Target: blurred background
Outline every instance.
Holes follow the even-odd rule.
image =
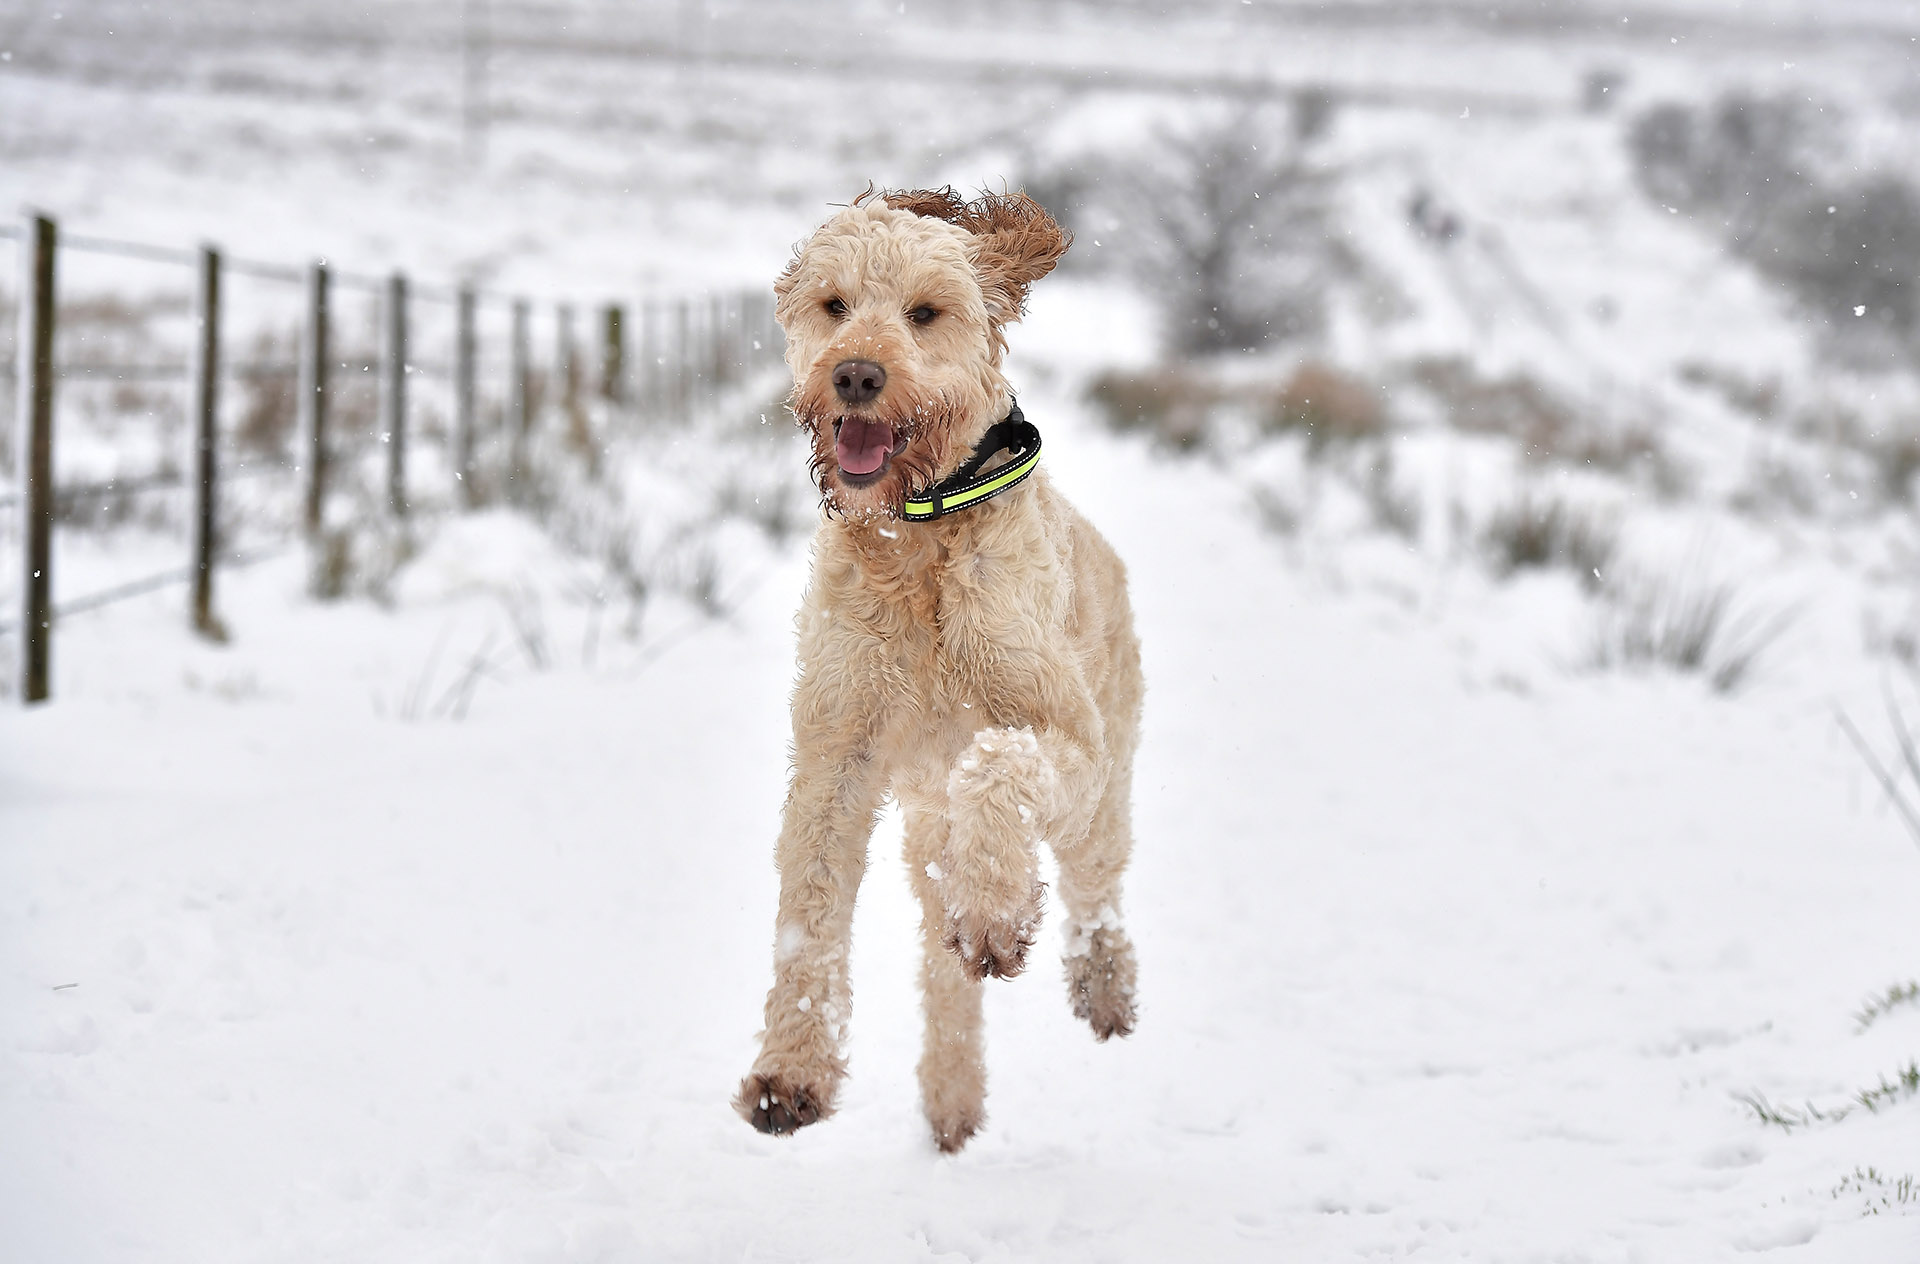
[[[1920,723],[1920,5],[1908,0],[1300,0],[528,2],[0,0],[0,551],[0,694],[0,1067],[1,1229],[55,1258],[1171,1258],[1696,1258],[1796,1246],[1801,1259],[1909,1261],[1920,1248],[1912,1139],[1920,1104],[1920,768],[1908,720]],[[769,287],[799,239],[867,187],[1025,188],[1076,235],[1012,339],[1011,375],[1061,485],[1129,559],[1151,681],[1133,899],[1148,1018],[1124,1051],[1087,1048],[1044,976],[995,1009],[994,1122],[959,1167],[934,1160],[912,1111],[914,923],[885,819],[862,913],[854,1092],[841,1119],[778,1148],[725,1114],[760,1012],[796,605],[819,508],[792,419]],[[30,552],[29,421],[39,399],[51,427],[50,552]],[[34,584],[48,582],[46,704],[25,707]],[[34,306],[35,215],[52,223],[55,288]]]
[[[175,261],[73,251],[61,263],[59,467],[88,485],[176,468],[184,456],[190,247],[203,241],[282,269],[227,285],[225,431],[239,461],[293,463],[304,264],[324,258],[350,274],[330,313],[357,372],[337,386],[333,442],[374,442],[383,277],[409,274],[417,462],[450,462],[448,443],[479,444],[473,504],[503,494],[516,381],[530,380],[530,417],[563,405],[580,454],[632,431],[633,405],[778,416],[779,374],[749,402],[716,394],[778,358],[760,304],[792,241],[867,185],[1026,187],[1078,235],[1055,291],[1075,389],[1108,425],[1224,467],[1270,532],[1296,542],[1369,525],[1414,544],[1424,564],[1567,571],[1595,610],[1643,626],[1670,601],[1725,605],[1702,646],[1665,645],[1674,629],[1626,625],[1597,653],[1691,655],[1729,686],[1785,627],[1781,601],[1702,574],[1694,599],[1663,591],[1710,521],[1713,549],[1757,574],[1799,558],[1834,582],[1825,544],[1848,550],[1848,621],[1877,647],[1909,655],[1907,593],[1871,577],[1900,563],[1920,440],[1913,427],[1920,205],[1912,182],[1915,40],[1907,4],[1408,5],[1282,4],[933,6],[805,4],[120,4],[12,5],[4,21],[3,200],[42,209],[72,232],[159,247]],[[733,453],[721,481],[780,531],[811,518],[790,478],[762,490]],[[457,419],[454,287],[477,288],[475,402]],[[63,505],[74,526],[190,512],[188,497]],[[237,484],[222,513],[270,518],[274,497]],[[525,374],[511,364],[513,299],[528,301]],[[420,496],[452,498],[449,471],[419,467]],[[605,308],[623,308],[609,371]]]

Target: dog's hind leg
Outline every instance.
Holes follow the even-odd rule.
[[[1111,767],[1086,833],[1074,842],[1055,841],[1054,850],[1059,866],[1059,893],[1066,912],[1064,957],[1070,1002],[1076,1016],[1088,1021],[1097,1039],[1129,1035],[1135,1025],[1135,952],[1120,920],[1122,877],[1132,849],[1132,773],[1139,728],[1142,688],[1138,645],[1127,622],[1122,624],[1114,643],[1114,668],[1101,689],[1099,704],[1106,725]]]
[[[1087,835],[1075,845],[1054,847],[1059,866],[1059,894],[1066,911],[1064,963],[1073,1014],[1088,1021],[1097,1039],[1128,1035],[1134,1029],[1136,968],[1134,950],[1120,920],[1121,880],[1132,846],[1130,798],[1131,782],[1130,751],[1117,760]]]
[[[983,1057],[981,985],[946,946],[947,912],[939,890],[939,859],[946,847],[949,830],[942,804],[908,805],[905,854],[912,884],[922,906],[922,973],[924,1038],[918,1073],[924,1111],[939,1149],[950,1153],[959,1150],[984,1122],[985,1071]]]

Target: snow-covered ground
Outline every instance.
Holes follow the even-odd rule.
[[[1804,1243],[1793,1259],[1908,1261],[1920,1245],[1920,1217],[1863,1217],[1863,1199],[1833,1192],[1856,1167],[1912,1171],[1914,1106],[1789,1134],[1759,1125],[1735,1093],[1832,1105],[1913,1055],[1920,1013],[1908,1008],[1855,1035],[1854,1008],[1920,962],[1920,862],[1835,734],[1824,688],[1761,687],[1729,700],[1678,677],[1481,679],[1423,611],[1286,568],[1212,471],[1163,464],[1043,393],[1031,396],[1058,477],[1129,559],[1151,685],[1128,908],[1142,956],[1143,1026],[1130,1041],[1094,1045],[1047,968],[990,989],[990,1126],[959,1158],[934,1153],[915,1103],[915,924],[893,820],[881,827],[856,926],[853,1077],[839,1118],[786,1140],[755,1135],[726,1106],[753,1049],[775,886],[769,855],[785,774],[785,700],[803,548],[776,548],[727,620],[674,640],[694,611],[656,610],[637,644],[609,637],[587,663],[584,609],[553,608],[548,670],[515,663],[479,687],[464,722],[404,717],[407,697],[437,697],[501,613],[476,578],[553,588],[571,562],[506,515],[454,523],[403,582],[392,609],[303,602],[297,566],[269,565],[230,580],[231,648],[194,644],[167,597],[76,620],[60,644],[69,694],[56,706],[0,717],[0,1166],[0,1225],[18,1260],[1245,1259],[1707,1260]]]
[[[0,200],[49,207],[68,230],[385,270],[578,301],[765,285],[795,237],[865,183],[998,182],[1115,155],[1215,90],[1321,82],[1345,95],[1323,158],[1342,172],[1342,221],[1401,314],[1374,327],[1343,313],[1317,356],[1387,388],[1384,495],[1412,507],[1397,527],[1370,505],[1365,456],[1222,425],[1188,455],[1112,433],[1086,400],[1094,375],[1160,363],[1153,309],[1120,273],[1074,267],[1038,286],[1012,371],[1056,478],[1128,560],[1150,684],[1127,912],[1141,956],[1141,1029],[1101,1046],[1069,1015],[1050,925],[1035,970],[988,989],[989,1125],[957,1158],[934,1152],[916,1102],[918,920],[886,818],[856,917],[851,1079],[838,1117],[781,1141],[754,1134],[727,1105],[751,1058],[768,973],[795,609],[806,568],[803,451],[754,381],[684,417],[608,431],[600,482],[563,473],[543,514],[423,512],[410,562],[395,535],[362,521],[347,598],[317,602],[297,552],[219,576],[227,646],[193,639],[176,589],[61,621],[51,706],[0,710],[0,1261],[1250,1260],[1709,1261],[1777,1250],[1788,1260],[1909,1264],[1920,1256],[1920,1096],[1894,1081],[1920,1054],[1920,1003],[1856,1015],[1920,972],[1920,855],[1834,718],[1838,707],[1886,754],[1886,689],[1920,717],[1898,650],[1915,642],[1913,489],[1880,488],[1855,436],[1812,426],[1822,406],[1909,428],[1913,388],[1833,375],[1791,304],[1711,234],[1636,192],[1621,139],[1627,110],[1742,83],[1839,99],[1896,157],[1914,134],[1912,3],[1665,0],[1625,11],[1567,0],[1504,16],[1457,4],[1146,8],[849,6],[855,40],[818,5],[498,5],[487,161],[461,160],[455,5],[44,5],[0,2]],[[1451,355],[1488,377],[1523,371],[1653,433],[1661,476],[1523,459],[1516,436],[1451,429],[1408,366]],[[1693,590],[1728,581],[1739,617],[1793,616],[1740,691],[1717,694],[1696,674],[1594,667],[1616,568]],[[1478,541],[1489,514],[1529,493],[1599,506],[1621,523],[1607,580],[1558,565],[1502,576]],[[162,387],[122,410],[74,386],[61,413],[63,478],[145,469],[181,438]],[[181,561],[177,505],[57,536],[60,599]],[[139,355],[165,361],[184,332],[173,273],[63,255],[69,298],[161,295]],[[289,520],[287,487],[242,483],[245,547]],[[1448,250],[1410,234],[1404,209],[1422,187],[1465,225]],[[237,283],[235,325],[291,320],[293,295]],[[1622,69],[1624,106],[1582,114],[1582,76]],[[908,68],[877,81],[847,70],[855,52]]]

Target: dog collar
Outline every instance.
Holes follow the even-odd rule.
[[[902,516],[906,521],[929,521],[988,500],[1024,481],[1038,465],[1042,440],[1036,428],[1027,421],[1015,401],[1007,417],[991,427],[965,463],[952,476],[935,485],[921,497],[905,500]],[[1011,451],[1016,459],[984,476],[979,472],[991,457],[1004,450]]]

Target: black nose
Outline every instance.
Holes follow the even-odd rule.
[[[836,391],[841,400],[850,404],[862,404],[870,401],[879,394],[886,381],[886,371],[877,363],[861,360],[850,360],[839,363],[834,372],[833,380]]]

